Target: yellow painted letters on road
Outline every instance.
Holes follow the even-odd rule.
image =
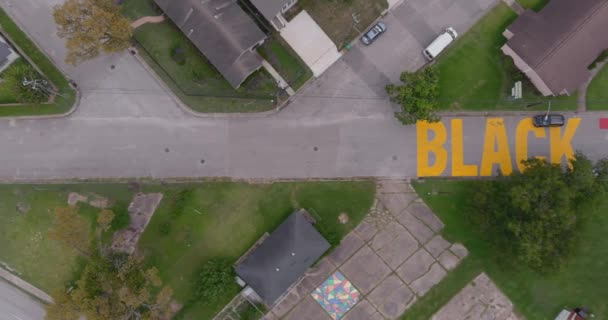
[[[486,124],[486,129],[480,174],[482,176],[492,176],[492,168],[494,164],[498,164],[502,173],[506,175],[510,174],[512,171],[512,163],[510,154],[507,134],[503,118],[488,118]]]
[[[442,174],[447,165],[447,152],[444,145],[447,140],[447,134],[445,126],[440,122],[431,123],[426,121],[419,121],[416,126],[417,128],[417,170],[419,176],[438,176]],[[435,161],[433,165],[430,165],[429,160],[429,156],[430,152],[434,154]],[[429,141],[429,133],[431,130],[434,134],[433,140]]]
[[[452,168],[452,176],[458,177],[477,176],[478,174],[478,165],[468,165],[464,164],[464,150],[463,127],[463,123],[462,119],[452,119],[451,124]]]
[[[581,118],[570,118],[565,127],[563,137],[561,134],[561,127],[553,127],[550,129],[551,143],[551,162],[554,163],[561,164],[562,158],[564,156],[566,157],[569,166],[571,166],[570,161],[574,156],[574,152],[571,143],[572,140],[581,121]]]
[[[546,138],[545,128],[539,128],[534,126],[532,119],[528,118],[520,121],[517,127],[516,132],[516,137],[515,152],[516,160],[519,171],[523,171],[525,167],[521,162],[528,159],[528,136],[531,131],[536,138]],[[539,158],[544,159],[547,157],[536,157]]]

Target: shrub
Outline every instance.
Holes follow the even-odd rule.
[[[24,85],[23,82],[25,78],[31,81],[36,80],[46,81],[33,67],[23,60],[19,59],[5,71],[3,75],[6,85],[11,91],[17,101],[21,103],[41,103],[48,100],[48,94],[40,89],[35,89],[31,86]]]
[[[126,206],[121,205],[119,206],[115,206],[116,209],[113,210],[114,214],[114,218],[112,221],[111,226],[111,230],[115,231],[124,229],[128,227],[131,221],[130,220],[130,216]]]
[[[185,51],[182,46],[176,45],[178,46],[174,46],[171,50],[171,58],[179,65],[184,65],[186,62],[186,56]]]
[[[207,261],[198,272],[195,284],[194,297],[200,301],[205,302],[213,301],[218,298],[223,296],[227,292],[231,292],[237,285],[235,281],[235,274],[232,267],[232,263],[225,259],[216,259]]]

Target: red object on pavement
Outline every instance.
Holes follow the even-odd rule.
[[[600,129],[607,129],[608,131],[608,118],[600,118],[599,121],[599,125]]]

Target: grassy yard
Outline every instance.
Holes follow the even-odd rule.
[[[538,12],[539,11],[550,1],[548,0],[516,0],[521,6],[527,9],[532,9]]]
[[[140,54],[179,98],[193,110],[201,112],[258,112],[273,109],[277,104],[277,95],[279,91],[274,79],[264,70],[257,71],[244,82],[239,89],[235,90],[213,66],[170,20],[161,23],[143,25],[135,30],[134,37],[139,47]],[[260,50],[269,61],[296,90],[310,77],[311,73],[299,58],[285,44],[271,36]],[[126,0],[123,5],[123,12],[129,17],[134,19],[144,16],[157,15],[161,14],[151,0]],[[175,59],[177,51],[180,51],[181,59]]]
[[[0,107],[0,117],[61,114],[67,112],[74,105],[76,98],[76,92],[70,86],[66,78],[26,35],[23,31],[21,31],[4,11],[0,7],[0,24],[2,33],[9,37],[13,44],[21,49],[39,69],[49,81],[55,85],[60,95],[56,97],[55,102],[51,104],[30,104],[15,106],[8,106]]]
[[[340,49],[355,39],[359,34],[359,32],[364,32],[376,19],[380,17],[381,13],[388,8],[388,2],[384,0],[299,0],[298,6],[307,11],[315,21],[331,39],[336,45]],[[355,15],[360,22],[355,27],[360,30],[358,31],[353,27],[353,15]]]
[[[177,298],[183,303],[190,303],[196,271],[208,259],[228,259],[235,262],[264,233],[274,230],[295,208],[306,208],[317,218],[320,231],[328,238],[340,238],[357,225],[372,204],[374,189],[374,182],[330,182],[328,183],[279,183],[264,185],[253,185],[241,183],[207,183],[185,192],[177,190],[164,199],[159,212],[166,213],[155,215],[140,242],[140,248],[144,250],[151,264],[158,266],[162,276],[175,289]],[[183,319],[209,320],[237,293],[235,289],[228,291],[213,304],[194,303],[184,310]],[[342,212],[348,213],[351,219],[346,225],[339,224],[337,217]]]
[[[192,287],[197,269],[210,258],[224,258],[236,261],[263,233],[273,231],[295,208],[306,208],[317,218],[319,231],[329,239],[339,240],[360,222],[371,206],[376,186],[372,181],[359,182],[325,182],[281,183],[255,185],[246,183],[214,182],[191,184],[145,184],[140,186],[142,192],[163,192],[164,198],[142,238],[139,245],[147,258],[147,263],[158,267],[163,279],[174,288],[177,300],[188,305],[183,314],[184,319],[210,320],[236,293],[236,288],[227,291],[217,301],[210,305],[191,303]],[[135,193],[127,184],[74,184],[70,185],[0,185],[0,261],[19,274],[26,280],[48,292],[66,285],[75,279],[83,266],[83,261],[75,252],[48,238],[48,233],[53,221],[53,209],[67,204],[68,192],[85,194],[91,191],[116,201],[112,208],[118,215],[125,213],[129,202]],[[94,224],[98,210],[87,205],[80,205],[80,212]],[[343,225],[338,222],[338,215],[344,211],[350,218],[349,223]],[[30,208],[25,214],[17,210],[18,205]],[[104,241],[110,241],[109,237],[104,237]]]
[[[274,35],[266,41],[258,50],[259,54],[273,66],[284,78],[294,90],[298,90],[303,85],[313,76],[312,72],[306,65],[289,46],[279,35]]]
[[[608,110],[608,64],[603,67],[603,68],[596,76],[592,81],[588,88],[587,93],[587,110]]]
[[[460,266],[446,277],[438,286],[434,288],[409,311],[404,319],[427,319],[478,274],[484,270],[488,274],[514,303],[518,312],[522,314],[528,319],[553,319],[563,307],[589,306],[598,319],[608,319],[608,305],[605,298],[608,297],[608,276],[605,271],[608,264],[608,238],[604,237],[608,229],[608,198],[597,207],[592,209],[579,243],[576,252],[562,270],[546,274],[540,274],[522,266],[506,265],[497,262],[497,258],[501,254],[493,249],[475,227],[466,218],[471,187],[476,181],[453,181],[429,180],[415,183],[414,187],[425,201],[446,224],[443,234],[448,240],[461,242],[469,249],[470,255]]]
[[[517,17],[515,13],[503,3],[500,3],[440,56],[437,65],[440,72],[439,91],[440,109],[453,111],[466,110],[503,110],[516,111],[523,110],[526,104],[548,99],[539,95],[528,80],[524,80],[523,100],[514,101],[510,96],[512,87],[515,81],[513,77],[518,73],[512,61],[505,56],[500,49],[506,40],[501,34]],[[576,110],[576,95],[566,97],[553,97],[553,108],[557,110]]]

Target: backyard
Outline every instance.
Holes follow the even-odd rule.
[[[375,20],[379,18],[382,12],[388,8],[388,2],[384,0],[299,0],[296,7],[306,10],[340,50],[357,38],[358,35],[366,30]],[[359,22],[354,24],[355,19]]]
[[[43,74],[54,86],[59,94],[57,95],[52,103],[41,103],[29,104],[29,103],[11,106],[4,106],[0,107],[0,117],[17,116],[63,114],[70,110],[74,104],[76,99],[76,92],[70,86],[67,79],[55,66],[37,47],[26,35],[22,30],[20,30],[5,12],[4,10],[0,9],[0,23],[3,35],[15,46],[19,48],[38,68]],[[16,102],[12,96],[7,92],[7,88],[0,87],[0,103],[12,103]]]
[[[527,79],[514,65],[511,59],[503,54],[500,49],[506,41],[502,33],[518,16],[504,3],[500,3],[485,16],[470,30],[459,38],[438,60],[437,65],[440,73],[439,92],[440,109],[452,111],[467,110],[497,110],[520,111],[529,103],[548,99],[541,96]],[[576,98],[576,94],[570,96],[563,96],[550,98],[553,102],[552,107],[557,110],[576,110]],[[511,96],[511,89],[515,82],[521,79],[523,83],[523,100],[514,100]],[[524,1],[527,6],[542,7],[543,1]]]
[[[175,291],[175,298],[186,307],[181,315],[185,319],[210,319],[237,294],[237,286],[227,288],[214,303],[202,304],[191,300],[192,292],[198,269],[209,259],[227,259],[234,262],[265,232],[270,232],[282,222],[295,208],[306,208],[318,221],[317,227],[330,242],[335,243],[359,223],[371,206],[376,185],[371,181],[356,182],[320,182],[255,184],[224,182],[211,182],[192,184],[143,184],[136,187],[128,184],[15,185],[0,185],[0,250],[0,262],[33,284],[48,292],[66,286],[76,279],[84,263],[77,253],[48,238],[48,232],[53,222],[53,208],[66,205],[69,191],[84,194],[92,192],[110,198],[114,203],[111,209],[119,216],[124,216],[129,202],[138,188],[143,192],[163,192],[164,198],[140,241],[139,247],[147,258],[147,264],[158,267],[161,276]],[[80,212],[94,225],[97,209],[85,204],[79,206]],[[347,213],[350,219],[347,224],[340,224],[337,217],[342,213]],[[40,268],[41,262],[46,267]]]
[[[604,198],[602,202],[593,209],[589,209],[590,217],[581,236],[574,254],[561,270],[540,274],[520,265],[499,263],[497,258],[502,255],[490,246],[474,225],[465,218],[464,213],[468,210],[470,191],[477,182],[469,181],[426,180],[414,183],[415,190],[446,224],[443,234],[447,240],[462,242],[470,251],[469,257],[437,286],[415,304],[404,319],[428,319],[454,295],[476,276],[484,270],[514,303],[517,311],[528,319],[553,319],[561,309],[567,307],[588,306],[598,319],[606,319],[608,307],[604,300],[608,295],[608,277],[605,272],[608,256],[608,241],[605,235],[608,230],[608,199]]]
[[[276,106],[280,90],[277,86],[274,79],[263,69],[252,74],[239,88],[235,90],[177,27],[169,19],[161,23],[150,23],[137,28],[134,33],[134,38],[137,42],[140,55],[182,101],[195,111],[204,112],[256,112],[270,110]],[[290,49],[284,48],[282,43],[271,37],[263,47],[271,50],[264,57],[268,58],[270,63],[277,69],[290,84],[294,84],[295,89],[303,84],[310,76],[310,72]],[[144,16],[154,16],[163,13],[149,0],[128,0],[123,3],[123,11],[125,15],[134,20]],[[159,37],[168,41],[158,41]]]

